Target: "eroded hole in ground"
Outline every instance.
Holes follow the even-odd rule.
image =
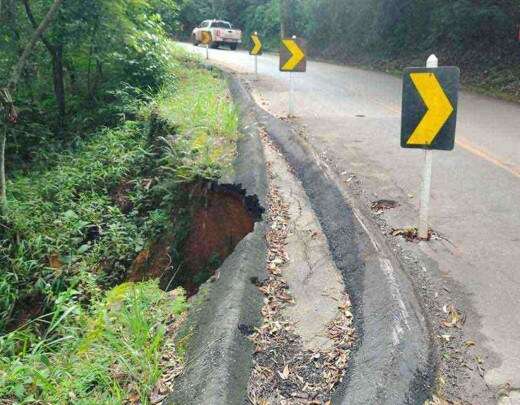
[[[439,235],[438,233],[431,229],[428,230],[428,237],[425,239],[418,237],[418,229],[414,227],[409,227],[407,228],[392,228],[389,233],[392,236],[399,236],[403,238],[409,242],[418,242],[426,240],[428,241],[433,240],[439,240],[443,239],[447,240],[446,238]]]
[[[397,201],[386,199],[381,199],[373,202],[372,201],[371,208],[373,211],[380,212],[386,210],[395,208],[399,206],[399,204]]]
[[[160,287],[168,291],[181,285],[190,296],[196,293],[202,284],[212,277],[227,257],[232,254],[239,242],[254,230],[255,223],[261,219],[263,211],[256,196],[246,196],[245,190],[236,185],[224,185],[213,183],[190,185],[186,191],[189,196],[185,206],[171,215],[174,223],[173,231],[166,232],[138,255],[130,269],[128,281],[139,281],[151,278],[160,278]]]

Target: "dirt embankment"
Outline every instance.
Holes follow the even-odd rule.
[[[254,197],[246,197],[245,191],[234,185],[221,185],[214,183],[202,183],[185,186],[185,192],[189,197],[184,207],[178,207],[178,211],[183,211],[189,220],[176,224],[176,215],[172,214],[173,228],[160,236],[139,254],[131,266],[128,281],[140,281],[151,278],[160,278],[162,288],[169,290],[178,286],[184,287],[190,295],[196,294],[199,286],[213,276],[222,263],[233,251],[238,243],[248,234],[253,231],[255,222],[259,221],[262,211]],[[186,229],[178,229],[186,225]]]
[[[179,186],[176,192],[179,196],[170,214],[171,226],[139,253],[131,266],[127,277],[127,281],[139,281],[159,277],[162,289],[169,290],[179,286],[184,287],[189,295],[196,294],[200,285],[213,276],[218,277],[217,270],[244,237],[253,231],[255,222],[260,220],[263,210],[255,196],[246,196],[246,191],[237,185],[200,180],[196,182]],[[160,159],[163,149],[163,138],[176,136],[177,128],[162,119],[157,112],[153,112],[150,119],[149,138],[152,152]],[[128,210],[130,204],[124,194],[128,189],[127,182],[116,189],[114,196],[123,211]]]

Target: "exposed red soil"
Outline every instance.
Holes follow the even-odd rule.
[[[173,235],[164,235],[148,247],[141,251],[132,264],[127,281],[136,282],[154,278],[161,278],[171,268],[172,262],[170,255],[171,247],[174,241]]]
[[[248,234],[253,231],[255,222],[252,214],[248,212],[243,196],[238,193],[223,189],[208,191],[203,195],[203,205],[194,212],[192,218],[192,223],[189,235],[184,245],[182,254],[184,258],[184,271],[194,276],[200,271],[208,271],[212,273],[217,269],[210,266],[215,262],[220,263],[232,253],[238,243]]]
[[[197,184],[189,187],[186,191],[190,198],[189,206],[191,219],[191,226],[180,252],[181,262],[174,263],[172,259],[172,250],[175,239],[173,235],[169,234],[164,235],[141,252],[134,261],[129,272],[128,281],[140,281],[153,278],[162,278],[161,283],[162,288],[173,287],[180,284],[187,290],[188,295],[193,295],[198,291],[200,277],[196,277],[200,272],[209,277],[216,271],[218,267],[233,251],[238,243],[254,229],[255,215],[248,210],[244,195],[231,187],[202,184]]]

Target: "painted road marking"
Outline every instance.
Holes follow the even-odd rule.
[[[460,136],[455,142],[455,144],[471,154],[492,164],[506,171],[515,177],[520,178],[520,166],[507,162],[483,148],[472,143],[466,138]],[[369,100],[396,114],[400,114],[401,110],[398,106],[394,106],[383,101],[365,95],[364,97]],[[236,65],[228,64],[232,69]]]
[[[474,144],[464,137],[459,135],[459,136],[455,143],[458,146],[477,157],[487,161],[500,168],[508,172],[514,176],[520,178],[520,166],[507,162],[481,147]],[[391,105],[370,96],[364,96],[370,101],[396,114],[401,114],[401,109],[397,106]]]

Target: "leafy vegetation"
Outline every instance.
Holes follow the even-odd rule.
[[[231,100],[225,82],[203,70],[197,69],[184,69],[175,72],[180,86],[165,87],[158,95],[156,110],[161,118],[174,127],[176,132],[182,135],[165,139],[166,152],[163,163],[166,170],[171,172],[177,181],[190,182],[200,179],[218,180],[222,175],[224,170],[229,171],[236,152],[236,143],[238,131],[238,114]]]
[[[0,275],[2,329],[9,331],[0,338],[0,396],[17,402],[80,403],[120,403],[132,396],[147,404],[150,392],[162,371],[158,362],[164,337],[163,324],[170,313],[179,313],[185,309],[185,297],[179,292],[174,303],[153,283],[121,284],[132,262],[147,244],[167,229],[171,232],[186,232],[173,227],[170,213],[185,182],[217,179],[231,167],[237,135],[237,115],[223,81],[178,50],[170,49],[169,77],[156,94],[148,94],[127,85],[118,90],[116,100],[109,108],[122,111],[121,123],[113,128],[103,127],[82,138],[78,138],[66,148],[50,147],[34,156],[31,166],[12,171],[8,189],[9,219],[1,228],[0,260],[4,270]],[[148,123],[154,114],[169,127],[161,138],[150,138],[151,129]],[[128,207],[122,207],[117,194],[123,184]]]
[[[37,0],[29,1],[5,0],[0,2],[0,105],[2,134],[6,134],[6,206],[0,219],[0,397],[13,403],[121,403],[132,400],[148,403],[151,391],[163,371],[160,363],[166,323],[186,309],[186,300],[181,289],[171,295],[160,290],[155,282],[124,283],[135,260],[159,236],[168,233],[181,241],[190,220],[171,215],[187,183],[219,179],[231,167],[237,135],[237,115],[222,80],[172,45],[167,34],[179,28],[179,3],[172,0],[95,0],[81,1]],[[21,74],[16,86],[11,86],[12,72],[20,67]],[[154,125],[164,126],[156,132]]]
[[[520,18],[520,5],[518,0],[433,0],[249,0],[245,2],[236,0],[187,0],[179,11],[183,28],[188,32],[201,21],[208,18],[220,18],[227,19],[244,30],[247,36],[257,30],[264,38],[267,46],[277,48],[281,30],[286,35],[297,35],[307,39],[311,53],[316,56],[352,63],[376,66],[385,69],[400,70],[407,65],[424,64],[428,54],[436,53],[444,65],[454,64],[462,67],[462,79],[467,83],[520,100],[520,77],[518,68],[520,61],[518,34]]]
[[[3,354],[0,358],[0,398],[15,400],[19,403],[42,402],[56,404],[74,403],[79,404],[121,404],[130,397],[138,398],[143,404],[149,403],[150,394],[161,373],[161,347],[165,339],[167,320],[182,313],[188,306],[181,290],[172,295],[159,290],[156,281],[136,284],[128,283],[117,286],[106,294],[105,298],[93,304],[93,309],[88,312],[75,302],[76,290],[61,296],[58,306],[49,322],[45,335],[37,344],[30,346],[24,345],[23,332],[16,331],[0,338],[0,347]],[[4,354],[14,350],[18,351],[16,359]]]

